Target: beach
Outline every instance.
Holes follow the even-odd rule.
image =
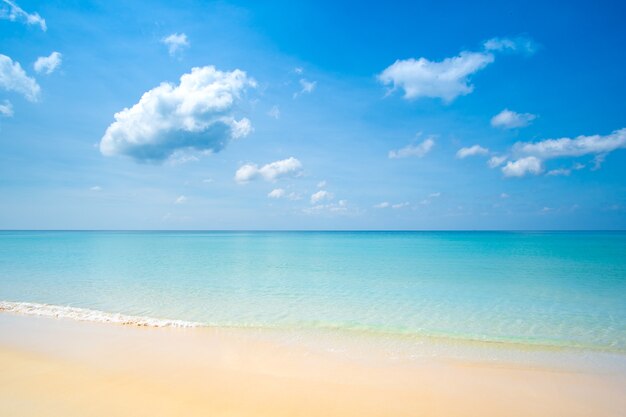
[[[623,301],[626,272],[626,233],[302,232],[0,232],[0,415],[5,416],[417,416],[623,416],[626,409],[626,312]]]
[[[155,328],[84,322],[2,313],[0,317],[0,414],[8,416],[252,416],[526,416],[623,416],[626,404],[623,394],[626,383],[623,372],[607,370],[573,369],[498,361],[475,361],[429,356],[416,361],[382,360],[380,356],[361,356],[356,359],[329,351],[313,350],[304,344],[284,343],[274,337],[239,329]]]

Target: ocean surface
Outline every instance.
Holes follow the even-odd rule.
[[[64,232],[0,231],[0,302],[0,309],[97,321],[131,322],[147,325],[232,326],[300,331],[313,330],[381,335],[403,338],[422,337],[485,342],[497,342],[626,353],[626,232],[99,232]]]

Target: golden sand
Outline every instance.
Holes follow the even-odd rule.
[[[625,416],[624,376],[598,373],[539,368],[513,364],[427,360],[419,362],[389,362],[358,360],[248,336],[243,332],[196,329],[146,329],[6,315],[0,315],[0,416],[82,416],[273,416],[481,416]]]

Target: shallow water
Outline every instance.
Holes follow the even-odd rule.
[[[547,232],[543,233],[499,232],[10,232],[0,232],[0,300],[53,304],[136,316],[198,322],[208,325],[306,330],[329,329],[407,337],[440,337],[453,339],[586,348],[626,353],[626,232]]]

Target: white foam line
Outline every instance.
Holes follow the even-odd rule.
[[[126,315],[117,313],[109,313],[96,310],[64,306],[23,302],[0,301],[0,312],[6,312],[47,317],[75,319],[73,320],[136,326],[153,327],[168,327],[187,328],[205,326],[201,323],[179,320],[175,320],[161,319],[139,316]]]

